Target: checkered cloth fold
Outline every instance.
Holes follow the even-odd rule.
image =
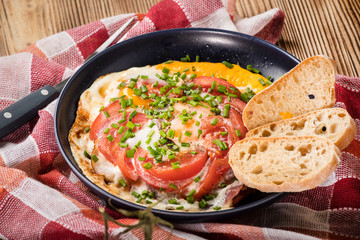
[[[31,121],[12,134],[1,140],[0,147],[0,239],[104,239],[104,224],[98,208],[104,206],[103,201],[89,191],[70,170],[60,153],[54,137],[53,117],[57,100],[38,112],[39,117]],[[53,85],[70,76],[83,64],[85,58],[130,18],[135,16],[140,23],[126,32],[126,39],[142,34],[170,28],[196,27],[226,29],[252,35],[274,43],[279,39],[284,21],[284,13],[278,8],[250,18],[241,19],[235,13],[235,0],[164,0],[151,8],[147,14],[124,14],[104,19],[41,39],[20,53],[0,58],[0,110],[47,84]],[[251,212],[223,222],[190,224],[186,223],[176,224],[174,232],[161,225],[154,227],[153,239],[167,239],[169,231],[172,239],[214,239],[312,239],[316,238],[331,239],[354,239],[360,237],[360,134],[358,130],[354,141],[342,153],[340,166],[320,187],[299,193],[290,194],[278,202],[266,208]],[[360,129],[360,78],[336,75],[336,106],[347,109]],[[124,239],[143,239],[143,234],[141,228],[119,236]],[[123,229],[113,224],[110,227],[110,237],[115,239]],[[117,221],[126,224],[133,224],[138,221],[115,214]]]

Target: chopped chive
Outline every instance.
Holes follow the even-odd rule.
[[[146,86],[147,85],[142,85],[140,89],[141,89],[142,93],[144,93],[148,92],[148,90]]]
[[[164,138],[166,138],[166,133],[162,130],[160,130],[160,135]]]
[[[86,151],[84,151],[84,156],[89,159],[91,159],[91,158],[90,154]]]
[[[109,142],[112,142],[114,139],[112,135],[110,134],[106,136],[108,137],[107,138]]]
[[[169,138],[173,139],[175,136],[175,131],[171,129],[169,129],[167,133],[167,138]]]
[[[198,55],[196,55],[196,62],[199,62],[200,60],[200,56]]]
[[[217,211],[221,209],[221,207],[220,206],[219,206],[212,207],[214,208],[212,209]]]
[[[134,95],[139,96],[143,93],[142,92],[141,89],[137,88],[136,87],[133,91]]]
[[[144,164],[143,167],[148,170],[151,169],[153,165],[149,162],[148,162]]]
[[[205,199],[201,199],[199,202],[199,207],[201,208],[205,208],[209,205],[208,204]]]
[[[180,162],[175,162],[171,163],[173,169],[179,169],[180,167]]]
[[[175,158],[175,155],[168,155],[168,159],[171,160]]]
[[[102,133],[106,134],[109,133],[110,128],[105,128],[104,132]]]
[[[260,73],[260,71],[252,66],[253,65],[247,65],[247,68],[246,69],[251,72],[258,74]]]
[[[177,190],[178,189],[176,185],[174,183],[170,183],[169,186],[174,189]]]
[[[167,64],[173,63],[173,60],[169,60],[163,63]]]
[[[223,61],[222,64],[223,64],[227,67],[231,69],[232,67],[233,69],[233,65],[230,63],[226,61]]]
[[[112,127],[116,129],[120,128],[118,127],[120,126],[114,123],[112,123],[111,126]]]
[[[266,85],[265,81],[261,78],[258,79],[258,80],[262,86],[265,86]]]
[[[127,185],[124,179],[120,179],[119,182],[123,187],[126,187]]]
[[[153,122],[151,122],[149,125],[150,129],[151,128],[156,124]]]
[[[125,82],[121,82],[117,87],[117,89],[118,89],[122,88],[126,86],[126,83]]]
[[[131,150],[127,150],[126,153],[126,157],[131,158],[133,158],[135,154],[135,151],[137,150],[133,149],[129,149]]]
[[[135,110],[129,114],[129,118],[130,122],[137,114],[137,111]]]
[[[215,138],[212,142],[217,145],[220,149],[220,150],[224,151],[222,150],[228,150],[228,147],[225,142],[223,142],[216,138],[216,140]]]
[[[152,204],[153,202],[149,200],[146,200],[146,204]]]
[[[194,203],[194,197],[192,196],[188,197],[187,198],[187,202],[191,204]]]
[[[217,92],[224,93],[226,93],[224,92],[228,89],[223,85],[219,84],[217,88]]]
[[[132,191],[131,194],[132,195],[137,198],[141,197],[140,196],[140,194],[135,191]]]
[[[126,125],[129,129],[133,130],[135,127],[135,126],[130,120],[129,123],[128,121]]]
[[[120,134],[124,131],[125,127],[124,126],[120,126],[119,131],[118,129],[117,133]]]
[[[188,143],[182,142],[181,145],[183,147],[190,147],[190,144]]]
[[[192,79],[197,77],[197,74],[194,73],[190,75],[190,79]]]
[[[139,157],[137,158],[141,161],[145,161],[145,158],[141,157]]]
[[[239,129],[236,129],[235,132],[237,137],[240,137],[241,135],[241,133]]]
[[[187,53],[186,57],[189,62],[191,60],[189,55]]]
[[[137,148],[141,145],[141,141],[139,140],[137,144],[134,146]]]
[[[216,125],[218,121],[218,120],[219,119],[216,118],[212,119],[211,123],[212,125]]]
[[[184,73],[180,75],[181,80],[182,79],[185,79],[186,77],[186,73]]]
[[[125,148],[129,147],[128,146],[128,143],[122,143],[120,142],[118,143],[120,147]]]
[[[180,132],[178,139],[179,143],[181,142],[182,133]]]
[[[224,188],[228,185],[226,183],[222,182],[220,185],[221,188]]]
[[[148,76],[146,75],[141,75],[140,78],[143,79],[148,79]]]
[[[196,190],[195,189],[191,190],[188,194],[185,195],[188,197],[189,197],[193,196],[196,192]]]
[[[152,138],[150,137],[146,140],[146,144],[150,145],[148,144],[151,142]]]
[[[103,106],[101,106],[99,110],[100,113],[102,110],[104,110],[105,107]]]
[[[130,84],[129,82],[128,88],[133,89],[135,87],[136,83],[135,81],[130,81]]]
[[[176,207],[176,210],[180,210],[184,209],[184,206],[180,206]]]
[[[217,96],[216,98],[219,103],[222,103],[222,97],[221,96]]]
[[[90,127],[86,127],[88,128],[85,128],[85,133],[87,133],[91,130]]]
[[[195,123],[196,126],[199,126],[200,124],[199,120],[198,122],[197,120]]]
[[[228,134],[228,132],[220,132],[221,136],[224,136]]]
[[[157,87],[158,85],[158,81],[155,81],[153,85],[153,87]]]
[[[186,130],[184,134],[185,136],[189,137],[193,134],[192,133]]]
[[[155,132],[153,129],[148,135],[148,137],[152,137]]]
[[[199,182],[200,178],[200,176],[199,176],[195,178],[194,181],[195,182]]]
[[[109,118],[110,116],[108,112],[107,111],[103,111],[104,114],[106,118]]]
[[[213,81],[210,89],[209,92],[212,92],[216,87],[216,81]]]
[[[96,155],[92,155],[91,158],[94,162],[97,162],[99,160],[97,156]]]
[[[199,139],[202,133],[202,129],[198,129],[198,137]]]
[[[267,80],[266,83],[267,85],[271,85],[273,83],[269,80]]]
[[[175,199],[169,199],[168,202],[169,204],[173,204],[177,205],[180,203]]]
[[[182,71],[185,72],[189,71],[189,68],[187,68]]]
[[[196,151],[191,151],[191,154],[195,155],[199,152]]]
[[[189,60],[185,57],[184,57],[179,60],[182,62],[187,62]]]

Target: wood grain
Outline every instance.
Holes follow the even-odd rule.
[[[336,60],[338,73],[353,76],[360,76],[360,1],[355,0],[237,0],[236,9],[240,17],[250,17],[276,7],[282,9],[286,15],[286,22],[278,45],[301,60],[314,55],[321,54],[326,55]],[[103,18],[123,13],[145,13],[160,0],[0,0],[0,56],[13,54],[23,49],[32,43],[46,36]]]

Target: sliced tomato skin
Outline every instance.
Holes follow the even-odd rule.
[[[193,177],[202,169],[206,162],[207,158],[207,154],[205,150],[199,150],[200,157],[198,160],[190,159],[188,160],[193,160],[193,164],[185,165],[182,170],[176,169],[172,169],[171,161],[162,165],[165,169],[158,169],[160,164],[156,164],[154,159],[148,155],[150,154],[140,147],[136,152],[134,160],[135,160],[135,165],[138,175],[146,182],[150,185],[158,189],[162,188],[166,191],[171,192],[180,192],[193,181]],[[149,162],[153,167],[150,169],[145,169],[143,165]],[[142,161],[138,158],[141,157],[146,160]],[[172,184],[176,186],[176,189],[171,186]],[[186,152],[184,156],[188,155]]]
[[[108,105],[108,106],[101,111],[92,124],[90,131],[90,138],[91,140],[95,140],[100,134],[106,128],[108,124],[106,124],[114,118],[119,116],[119,115],[118,111],[121,110],[121,104],[120,106],[119,100],[116,100]],[[105,112],[104,114],[105,110],[109,115],[111,117],[106,117]]]
[[[241,117],[239,118],[240,114],[236,111],[230,109],[229,114],[229,118],[224,118],[219,116],[213,117],[207,117],[202,119],[201,128],[203,129],[203,133],[202,137],[204,141],[204,147],[208,150],[211,162],[207,172],[202,180],[200,180],[200,184],[199,189],[194,196],[194,200],[200,200],[202,196],[208,193],[216,186],[217,186],[224,176],[231,168],[228,162],[228,150],[222,150],[212,141],[216,138],[226,143],[229,150],[232,145],[240,139],[244,138],[245,134],[242,134],[239,138],[235,133],[235,127],[238,127],[239,121],[241,121]],[[217,124],[212,126],[211,122],[214,118],[218,119]],[[221,131],[227,132],[228,134],[224,136],[219,135]]]
[[[202,181],[201,181],[199,189],[193,196],[195,200],[200,200],[202,196],[208,193],[216,186],[217,186],[224,176],[229,170],[230,166],[228,162],[228,157],[227,155],[223,158],[216,157],[212,158],[211,159],[211,163],[208,170],[206,175]]]
[[[117,133],[118,129],[111,127],[112,122],[120,126],[125,126],[129,119],[129,112],[127,112],[126,117],[126,121],[120,124],[118,124],[118,121],[123,118],[122,114],[117,114],[119,115],[113,117],[105,123],[104,129],[108,127],[111,130],[106,134],[100,132],[97,141],[97,145],[99,150],[104,156],[107,160],[118,166],[124,176],[129,179],[136,181],[139,177],[133,164],[131,158],[126,158],[126,152],[130,148],[121,148],[118,143],[119,143],[122,137],[128,128],[126,126],[124,130],[121,134]],[[140,123],[141,125],[140,127],[136,127],[133,131],[135,132],[143,127],[148,120],[145,114],[139,112],[132,120],[133,123]],[[107,137],[109,134],[113,136],[113,140],[109,141]]]
[[[228,88],[232,87],[235,88],[236,88],[234,85],[222,79],[213,77],[203,76],[202,77],[198,77],[193,79],[192,81],[195,85],[195,89],[196,88],[199,86],[201,86],[203,92],[208,92],[212,85],[214,81],[216,82],[216,86],[211,93],[213,95],[224,95],[226,94],[217,91],[218,87],[218,85],[222,85],[226,87],[229,92],[229,93],[237,95],[237,97],[240,97],[240,92],[238,91],[234,91]]]

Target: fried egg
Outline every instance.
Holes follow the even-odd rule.
[[[229,193],[236,188],[239,192],[244,186],[238,181],[230,181],[230,177],[223,176],[222,180],[230,183],[226,186],[216,187],[206,193],[206,197],[211,193],[212,198],[207,200],[207,206],[214,206],[206,209],[200,205],[200,200],[188,201],[185,192],[194,189],[204,188],[204,181],[213,166],[208,159],[196,173],[196,177],[201,180],[188,182],[186,186],[176,185],[178,181],[174,179],[173,189],[180,187],[181,191],[162,190],[158,185],[149,183],[145,178],[140,177],[135,181],[129,180],[126,172],[121,169],[121,163],[108,157],[110,153],[106,152],[99,137],[93,139],[88,131],[93,131],[94,123],[100,119],[109,126],[101,128],[97,134],[107,138],[110,144],[114,141],[119,141],[119,147],[116,143],[105,149],[126,148],[126,157],[128,166],[141,166],[149,168],[146,174],[151,171],[156,171],[156,177],[162,176],[164,169],[158,168],[143,157],[136,156],[137,149],[143,149],[146,153],[147,158],[152,155],[150,148],[162,156],[160,163],[167,162],[171,163],[174,169],[193,163],[187,160],[175,162],[171,159],[185,152],[187,159],[190,151],[196,158],[203,146],[213,145],[207,151],[211,151],[215,148],[221,148],[208,155],[208,158],[219,157],[225,158],[224,151],[228,148],[227,144],[231,144],[231,138],[239,137],[236,131],[224,131],[228,129],[236,130],[231,125],[232,118],[227,116],[230,120],[221,118],[231,105],[231,98],[239,98],[241,93],[255,94],[268,86],[269,81],[261,75],[246,70],[237,65],[227,66],[221,63],[195,62],[183,62],[172,61],[153,66],[135,67],[121,72],[111,73],[99,78],[81,95],[76,119],[69,135],[69,139],[74,157],[86,176],[96,184],[115,195],[127,200],[146,205],[154,200],[149,199],[141,201],[131,193],[155,192],[158,200],[163,199],[155,208],[184,211],[208,211],[227,208],[232,206],[232,202],[227,200]],[[223,79],[224,85],[213,82],[211,88],[202,85],[196,86],[192,83],[194,79],[205,76],[210,78]],[[126,121],[126,114],[133,113],[146,116],[145,122],[134,122],[132,126],[128,125],[130,118]],[[112,102],[118,103],[119,109],[110,115],[107,110]],[[121,131],[122,127],[131,129],[129,138],[123,141],[126,130]],[[194,103],[195,97],[203,100]],[[231,111],[230,116],[240,116]],[[118,154],[124,153],[124,149],[120,149]],[[171,180],[176,178],[171,176],[165,176]],[[226,86],[235,86],[236,90]],[[136,163],[139,159],[145,163]],[[205,98],[210,99],[205,105]],[[116,120],[109,125],[112,118]],[[120,119],[123,113],[124,119]],[[213,127],[218,123],[219,127]],[[162,148],[157,146],[163,144]]]

